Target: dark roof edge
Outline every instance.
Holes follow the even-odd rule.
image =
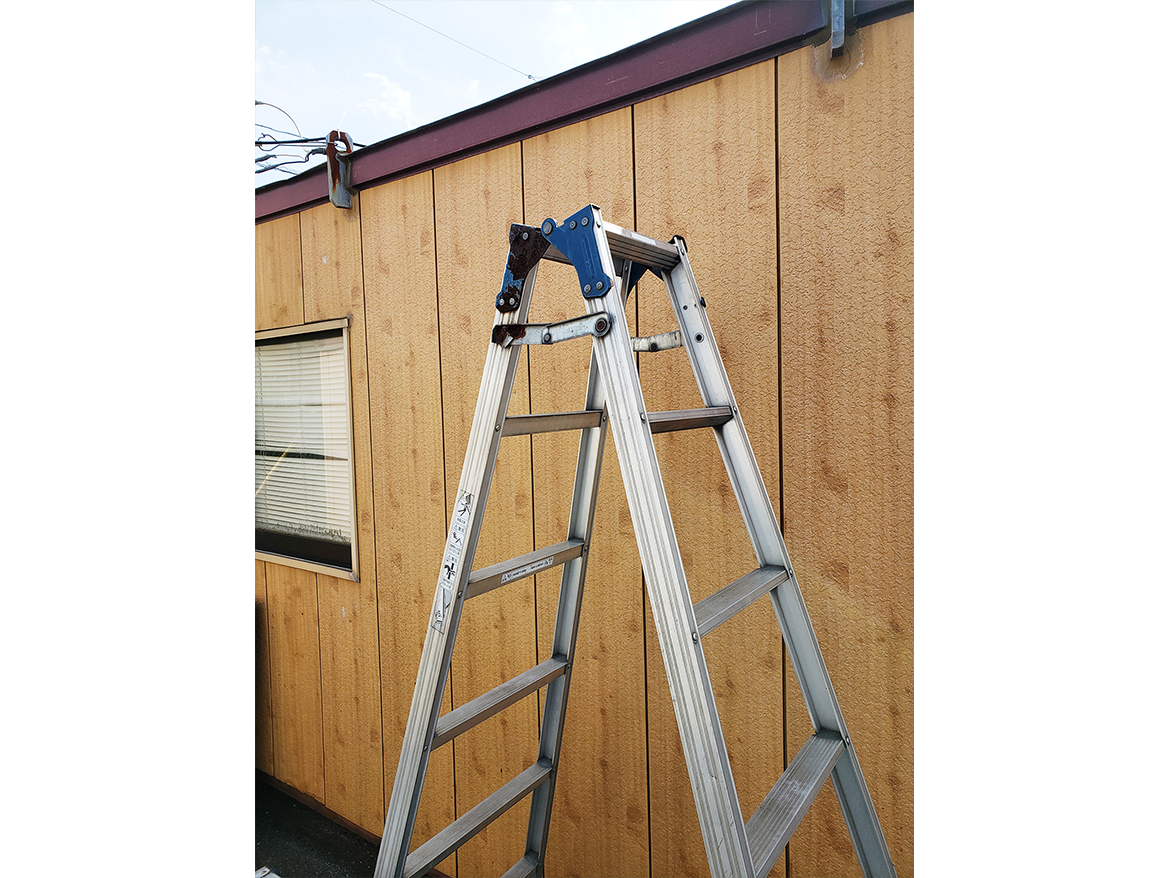
[[[635,45],[472,108],[357,151],[351,160],[351,183],[358,190],[414,174],[638,103],[828,39],[828,4],[795,0],[759,3],[746,0]],[[256,190],[256,221],[269,220],[329,201],[325,166]],[[913,10],[913,0],[855,0],[855,27],[863,27]]]

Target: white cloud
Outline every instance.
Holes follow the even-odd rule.
[[[359,103],[357,108],[369,111],[376,117],[383,117],[395,122],[408,126],[412,124],[415,117],[411,93],[381,74],[366,72],[364,76],[380,82],[380,95]]]

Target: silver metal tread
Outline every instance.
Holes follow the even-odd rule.
[[[515,415],[506,417],[501,432],[501,436],[526,435],[549,432],[588,429],[601,426],[601,410],[588,410],[579,412],[566,412],[542,414]]]
[[[438,718],[431,746],[433,750],[530,694],[565,672],[567,661],[564,656],[554,656]]]
[[[465,598],[469,599],[513,581],[525,578],[541,570],[547,569],[578,557],[582,554],[584,541],[580,539],[571,539],[524,554],[516,558],[474,571],[468,577]]]
[[[418,848],[407,857],[403,874],[405,878],[415,878],[424,874],[448,856],[466,841],[493,821],[550,776],[552,769],[551,760],[541,759],[486,798]]]
[[[532,853],[527,854],[511,867],[503,874],[502,878],[530,878],[536,874],[538,864],[537,857]]]
[[[788,579],[788,571],[781,567],[765,566],[752,571],[729,584],[694,605],[698,635],[702,637],[741,611],[768,592]]]
[[[680,258],[677,248],[670,244],[622,227],[605,222],[604,228],[611,255],[616,259],[625,259],[652,268],[669,270],[679,264]],[[572,263],[558,248],[550,244],[542,258],[566,264]]]
[[[844,744],[840,736],[833,732],[823,730],[810,737],[746,824],[747,839],[756,878],[763,878],[769,873],[844,750]]]
[[[718,427],[732,419],[733,413],[730,406],[716,406],[707,408],[653,412],[647,413],[647,420],[653,434],[706,427]]]

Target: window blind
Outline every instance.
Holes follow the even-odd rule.
[[[255,344],[255,504],[257,548],[350,568],[352,521],[350,445],[345,347],[341,328],[300,336],[266,339]]]

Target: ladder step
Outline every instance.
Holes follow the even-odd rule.
[[[765,566],[752,571],[736,580],[694,605],[698,634],[702,637],[744,609],[766,593],[788,579],[788,572],[783,567]]]
[[[581,412],[569,412],[510,416],[505,419],[500,436],[524,435],[550,432],[587,429],[601,426],[601,410],[589,410]]]
[[[535,875],[538,863],[537,858],[535,854],[529,853],[510,868],[503,874],[502,878],[528,878]]]
[[[673,245],[606,222],[605,230],[612,257],[616,259],[625,259],[645,266],[649,268],[670,269],[677,265],[680,260],[678,250]],[[551,243],[542,258],[567,264],[572,262]]]
[[[804,745],[746,824],[746,833],[756,878],[763,878],[768,874],[809,808],[845,748],[841,738],[836,732],[822,731],[813,735]]]
[[[730,421],[733,416],[730,406],[717,406],[708,408],[671,411],[653,412],[646,414],[652,433],[658,433],[694,429],[704,427],[718,427]]]
[[[570,539],[482,569],[471,573],[468,580],[465,596],[468,599],[492,590],[513,581],[531,576],[538,571],[558,565],[581,556],[584,541],[580,539]]]
[[[422,845],[407,857],[404,872],[405,878],[412,878],[423,875],[448,856],[470,838],[493,821],[550,776],[552,769],[551,760],[541,759],[474,807]]]
[[[431,747],[436,748],[504,709],[564,673],[568,662],[564,656],[554,656],[482,695],[439,717],[436,726]]]

